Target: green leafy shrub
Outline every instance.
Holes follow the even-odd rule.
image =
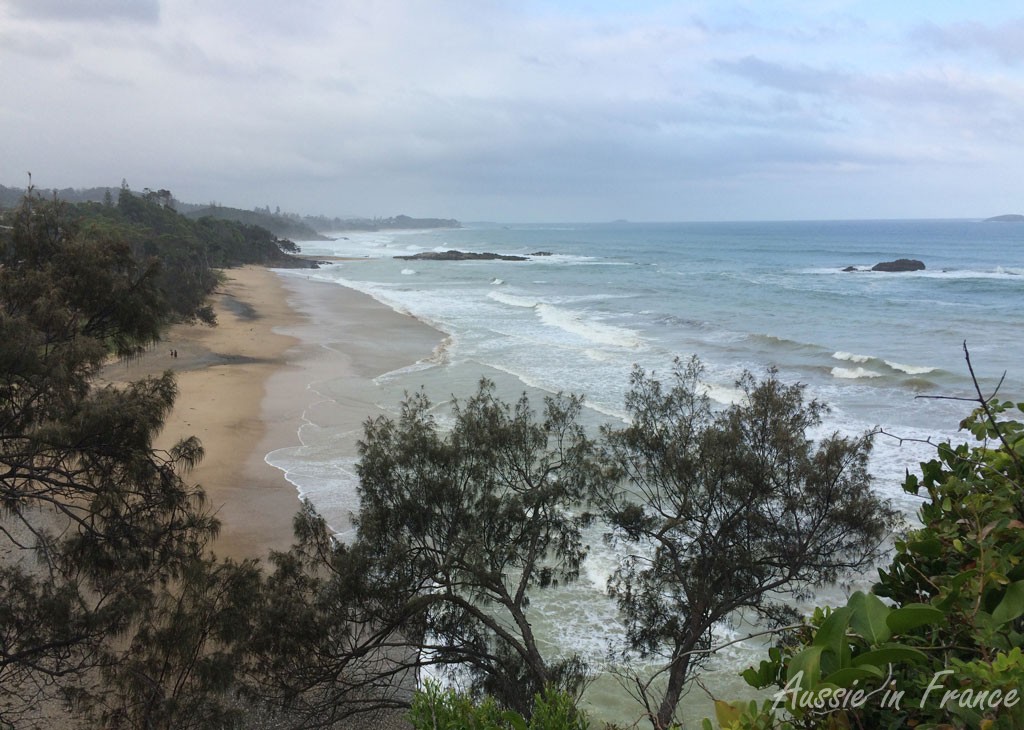
[[[1012,417],[1024,411],[1024,404],[979,397],[979,407],[960,424],[978,440],[978,445],[938,445],[936,458],[921,465],[921,475],[907,475],[904,490],[927,498],[919,511],[922,526],[896,542],[891,566],[881,571],[871,594],[855,593],[844,608],[817,610],[789,647],[772,648],[768,658],[742,675],[754,687],[777,687],[781,692],[760,706],[724,705],[718,717],[720,727],[741,728],[917,727],[922,728],[1024,728],[1024,657],[1021,652],[1024,636],[1024,424]],[[838,708],[827,704],[828,697],[851,697],[860,689],[860,700]]]
[[[424,688],[415,695],[409,715],[410,720],[416,730],[587,730],[589,725],[585,714],[576,709],[573,698],[565,693],[550,689],[535,695],[531,718],[527,720],[515,711],[501,709],[493,698],[488,697],[476,704],[468,696],[451,689],[443,690],[436,683],[428,682]]]

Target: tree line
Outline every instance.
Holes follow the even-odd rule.
[[[885,635],[877,623],[890,615],[868,600],[800,622],[787,599],[873,564],[896,522],[896,512],[872,492],[867,467],[871,436],[810,438],[826,408],[771,372],[742,377],[740,402],[715,410],[702,389],[699,361],[681,362],[664,376],[635,369],[626,403],[629,421],[591,434],[580,424],[581,397],[552,395],[538,408],[526,398],[504,402],[486,380],[471,397],[449,403],[449,419],[420,392],[405,397],[399,415],[368,420],[359,447],[359,509],[354,540],[341,543],[308,503],[296,514],[293,548],[240,562],[215,558],[210,549],[218,522],[187,472],[204,456],[201,443],[191,437],[162,452],[152,444],[176,398],[172,373],[122,386],[96,386],[96,375],[109,355],[131,356],[153,343],[172,320],[209,319],[204,298],[216,281],[215,266],[235,259],[225,238],[203,238],[224,223],[189,223],[157,201],[122,191],[117,204],[80,210],[29,196],[0,229],[0,656],[0,724],[11,727],[39,727],[44,709],[58,707],[88,727],[189,728],[247,727],[264,715],[281,727],[330,727],[350,717],[407,709],[419,727],[434,727],[445,712],[455,727],[586,727],[574,703],[594,669],[562,646],[555,652],[539,643],[531,625],[531,600],[557,584],[577,580],[588,553],[582,530],[598,520],[623,557],[607,586],[626,624],[625,647],[663,666],[654,677],[628,672],[640,716],[655,729],[671,727],[682,697],[714,649],[714,627],[741,609],[771,627],[798,627],[747,680],[768,687],[805,668],[809,691],[877,677],[870,667],[944,646],[966,665],[973,650],[986,649],[970,675],[988,677],[992,661],[1012,662],[1024,607],[1024,567],[999,547],[1024,521],[982,523],[982,510],[1018,510],[1021,428],[994,419],[1013,404],[992,407],[970,422],[977,433],[1003,445],[978,452],[948,449],[914,486],[932,494],[927,535],[903,540],[877,591],[903,609]],[[722,725],[748,727],[826,727],[834,716],[722,705]],[[426,669],[457,672],[467,695],[414,689]],[[984,631],[939,625],[923,604],[982,622]],[[928,646],[907,637],[924,630],[957,632]],[[974,499],[980,484],[999,477],[997,495]]]
[[[166,189],[154,191],[144,187],[140,197],[157,201],[193,220],[205,218],[232,221],[262,228],[282,239],[304,240],[330,240],[322,234],[343,231],[373,231],[395,229],[460,228],[459,220],[428,217],[423,218],[404,215],[381,217],[346,217],[319,215],[306,215],[281,210],[279,206],[272,211],[269,205],[248,210],[231,207],[214,201],[204,204],[185,202],[177,199]],[[70,204],[110,202],[119,197],[120,190],[127,189],[127,182],[123,180],[121,188],[99,187],[78,189],[70,188],[46,190],[33,189],[34,193],[48,197],[53,197]],[[12,209],[18,206],[26,193],[24,189],[0,185],[0,209]]]

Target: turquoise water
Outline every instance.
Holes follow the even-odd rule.
[[[377,403],[392,412],[403,392],[424,386],[436,402],[470,393],[481,375],[494,379],[507,396],[563,391],[585,394],[594,423],[619,418],[632,365],[666,373],[674,357],[698,355],[707,366],[706,384],[713,399],[726,404],[736,396],[734,381],[744,371],[777,367],[784,381],[806,383],[809,394],[832,406],[823,430],[857,433],[876,427],[912,439],[958,438],[955,428],[968,409],[963,403],[917,396],[968,396],[972,391],[962,350],[965,339],[984,387],[991,389],[1005,370],[1004,395],[1024,401],[1024,334],[1019,313],[1024,299],[1024,225],[962,221],[862,221],[850,222],[559,225],[555,226],[472,224],[458,230],[342,234],[344,240],[302,243],[304,254],[359,257],[324,268],[312,276],[365,291],[387,305],[427,321],[447,335],[444,346],[431,358],[377,378]],[[617,561],[593,531],[593,551],[581,584],[534,601],[535,619],[554,647],[566,644],[599,665],[617,647],[615,608],[603,597],[604,582]],[[276,452],[268,458],[314,499],[342,531],[353,491],[354,433],[304,438],[305,449]],[[930,456],[930,447],[878,436],[872,463],[876,489],[912,515],[917,504],[899,488],[905,469]],[[395,260],[392,256],[449,249],[529,255],[528,262],[440,262]],[[728,697],[741,690],[734,671],[757,655],[758,647],[740,644],[718,660],[708,680]],[[606,676],[589,696],[597,715],[626,720],[632,708]],[[924,260],[926,271],[902,274],[841,271],[900,257]],[[722,627],[723,639],[741,632],[743,627]],[[821,598],[841,600],[839,588]]]

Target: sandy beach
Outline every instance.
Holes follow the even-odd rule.
[[[279,273],[254,266],[226,271],[227,280],[213,296],[218,326],[180,325],[171,329],[162,343],[137,360],[109,365],[104,374],[108,381],[134,380],[169,369],[176,373],[179,396],[157,444],[165,449],[181,438],[194,434],[202,441],[206,456],[188,478],[202,486],[223,527],[212,548],[218,555],[240,558],[265,558],[270,550],[285,550],[291,543],[291,521],[300,504],[298,493],[281,472],[264,461],[268,451],[300,445],[298,432],[308,408],[324,408],[325,396],[309,386],[330,376],[336,387],[330,398],[333,419],[354,429],[375,412],[373,377],[428,357],[443,335],[413,318],[395,312],[362,293],[336,285],[309,280],[303,273]]]

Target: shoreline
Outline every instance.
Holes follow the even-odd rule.
[[[446,334],[413,316],[396,311],[363,292],[330,281],[318,280],[298,271],[276,271],[290,306],[300,315],[298,323],[279,329],[297,340],[289,355],[290,368],[277,370],[268,380],[264,404],[265,420],[272,422],[300,392],[304,392],[300,428],[293,428],[291,440],[266,438],[260,450],[266,462],[303,499],[309,499],[335,532],[345,532],[348,513],[358,512],[358,499],[354,489],[356,449],[366,419],[391,413],[385,410],[393,396],[378,384],[377,377],[429,360],[446,341]],[[337,466],[341,463],[352,464],[352,470]]]
[[[309,416],[321,420],[326,407],[332,423],[355,429],[376,412],[373,377],[428,357],[445,335],[414,318],[394,311],[364,293],[335,284],[312,280],[300,273],[245,266],[225,271],[226,280],[211,297],[218,321],[217,326],[179,325],[172,327],[160,343],[135,361],[107,365],[100,381],[125,382],[172,370],[176,376],[179,396],[154,447],[165,449],[191,434],[201,439],[206,456],[185,478],[203,488],[210,508],[221,521],[221,531],[209,548],[221,557],[266,559],[270,551],[286,551],[292,543],[292,519],[301,506],[300,493],[281,470],[266,460],[273,451],[303,447],[299,429],[310,425]],[[324,380],[334,384],[329,393],[315,385]]]

